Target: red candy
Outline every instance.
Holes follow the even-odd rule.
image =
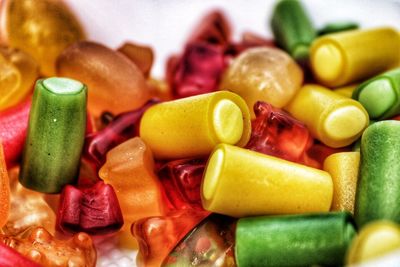
[[[19,253],[15,250],[11,248],[0,242],[0,266],[3,267],[40,267],[40,265],[26,258]]]
[[[79,189],[68,184],[63,190],[60,197],[60,202],[57,217],[57,227],[65,232],[76,233],[81,231],[92,234],[105,234],[117,231],[123,226],[123,218],[116,194],[111,186],[101,181],[89,188]]]

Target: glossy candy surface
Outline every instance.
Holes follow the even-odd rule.
[[[94,267],[96,263],[96,251],[90,236],[84,233],[75,234],[70,240],[59,240],[55,238],[47,231],[41,227],[36,227],[23,236],[14,236],[0,235],[0,242],[16,250],[21,254],[45,267],[68,267],[72,266],[87,267]]]
[[[9,215],[10,203],[10,193],[9,178],[8,176],[6,163],[4,158],[4,154],[2,144],[0,138],[0,227],[3,227],[6,223]]]
[[[40,265],[28,259],[20,254],[15,250],[7,246],[2,243],[0,243],[0,256],[1,254],[0,261],[0,266],[5,267],[16,267],[20,266],[27,267],[40,267]]]
[[[131,60],[141,71],[146,78],[150,75],[151,68],[153,64],[154,58],[154,53],[151,47],[147,46],[144,46],[127,42],[129,43],[125,43],[120,47],[119,47],[117,51],[123,54]]]

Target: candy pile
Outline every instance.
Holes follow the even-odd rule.
[[[232,39],[230,23],[221,11],[213,11],[206,16],[188,39],[182,52],[168,59],[165,80],[156,80],[150,75],[154,57],[152,47],[128,43],[115,50],[98,43],[87,41],[79,22],[62,2],[51,0],[30,1],[6,0],[2,6],[0,65],[0,266],[96,266],[96,244],[116,237],[130,240],[118,246],[137,246],[137,266],[332,266],[364,262],[400,249],[400,138],[400,33],[391,27],[359,29],[356,23],[333,23],[317,31],[301,2],[297,0],[280,0],[276,2],[270,22],[274,36],[274,41],[246,31],[239,42]]]

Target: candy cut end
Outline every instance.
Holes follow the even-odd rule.
[[[297,60],[304,60],[308,58],[309,56],[309,46],[304,44],[300,44],[302,45],[298,45],[293,49],[292,54],[292,56]]]
[[[371,118],[377,118],[381,116],[388,110],[392,107],[396,100],[396,95],[394,91],[390,81],[387,79],[379,79],[370,83],[363,88],[360,93],[358,101],[363,105],[369,114]]]
[[[213,115],[212,122],[215,133],[220,143],[235,144],[241,139],[243,132],[244,127],[243,122],[243,115],[241,110],[239,106],[232,101],[227,99],[222,99],[216,104],[213,111]]]
[[[80,82],[72,79],[66,78],[53,77],[51,78],[45,79],[42,83],[46,89],[54,93],[59,94],[75,94],[81,92],[85,86]]]
[[[338,79],[342,72],[344,64],[341,51],[333,44],[325,44],[319,47],[318,47],[314,54],[312,58],[312,64],[314,71],[319,78],[324,81],[328,81],[329,82]]]
[[[223,149],[218,149],[214,151],[214,152],[211,156],[208,162],[204,176],[203,184],[202,189],[203,197],[207,200],[208,200],[212,199],[216,190],[218,183],[224,160],[224,153]]]
[[[353,106],[344,106],[336,109],[328,115],[324,123],[324,129],[327,135],[331,138],[335,140],[343,140],[354,137],[360,133],[364,129],[368,122],[368,119],[365,113],[357,107]]]

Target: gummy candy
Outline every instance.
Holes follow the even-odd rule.
[[[29,267],[40,267],[40,265],[26,258],[13,249],[7,246],[2,243],[0,243],[0,256],[1,254],[0,261],[0,266],[5,267],[16,267],[20,266]]]
[[[0,227],[1,227],[6,224],[8,218],[10,206],[10,192],[9,179],[7,171],[6,163],[5,162],[2,144],[0,138]]]
[[[150,47],[146,46],[142,46],[137,44],[129,43],[124,43],[121,47],[116,50],[129,58],[141,71],[145,77],[149,76],[154,59],[154,55],[153,51]]]

